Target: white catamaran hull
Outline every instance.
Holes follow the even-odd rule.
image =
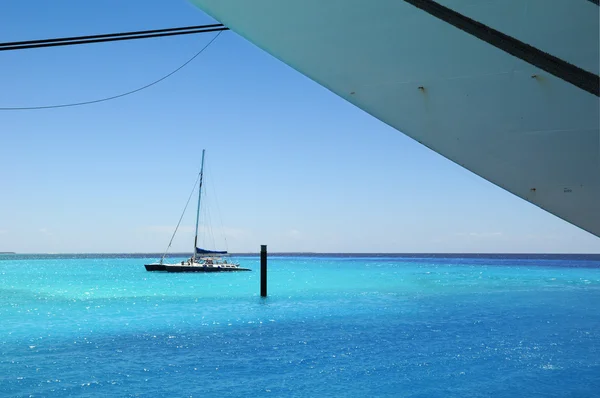
[[[599,12],[596,0],[379,0],[253,0],[191,0],[207,13],[253,43],[360,108],[437,152],[508,191],[600,237],[600,157],[598,80],[599,64]]]

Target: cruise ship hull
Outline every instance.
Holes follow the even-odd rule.
[[[487,1],[461,0],[329,0],[276,1],[272,0],[190,0],[207,13],[253,43],[346,100],[447,158],[508,191],[600,237],[600,157],[598,80],[599,66],[599,25],[597,0],[491,0]]]

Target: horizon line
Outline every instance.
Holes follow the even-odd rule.
[[[292,255],[296,254],[305,255],[600,255],[600,252],[323,252],[301,251],[274,251],[267,254],[286,255]],[[164,253],[156,252],[22,252],[0,251],[0,255],[6,254],[17,255],[153,255],[162,256]],[[242,252],[228,253],[228,255],[259,255],[260,251],[254,252]],[[185,256],[191,254],[187,252],[174,252],[166,255],[169,256]]]

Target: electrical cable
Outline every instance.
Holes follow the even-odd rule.
[[[190,59],[173,71],[157,80],[131,91],[112,96],[94,100],[72,103],[40,106],[18,107],[0,107],[0,111],[15,111],[32,110],[49,109],[70,107],[93,104],[107,101],[119,98],[133,94],[155,85],[166,79],[179,71],[191,62],[201,54],[218,38],[222,31],[219,31],[215,36]]]

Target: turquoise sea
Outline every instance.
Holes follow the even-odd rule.
[[[325,397],[600,397],[600,255],[557,256],[501,255],[274,255],[269,257],[269,298],[259,298],[259,257],[243,256],[236,258],[254,272],[214,274],[170,274],[145,271],[143,263],[156,260],[156,255],[1,255],[0,260],[0,397],[63,397],[67,396],[150,397]]]

